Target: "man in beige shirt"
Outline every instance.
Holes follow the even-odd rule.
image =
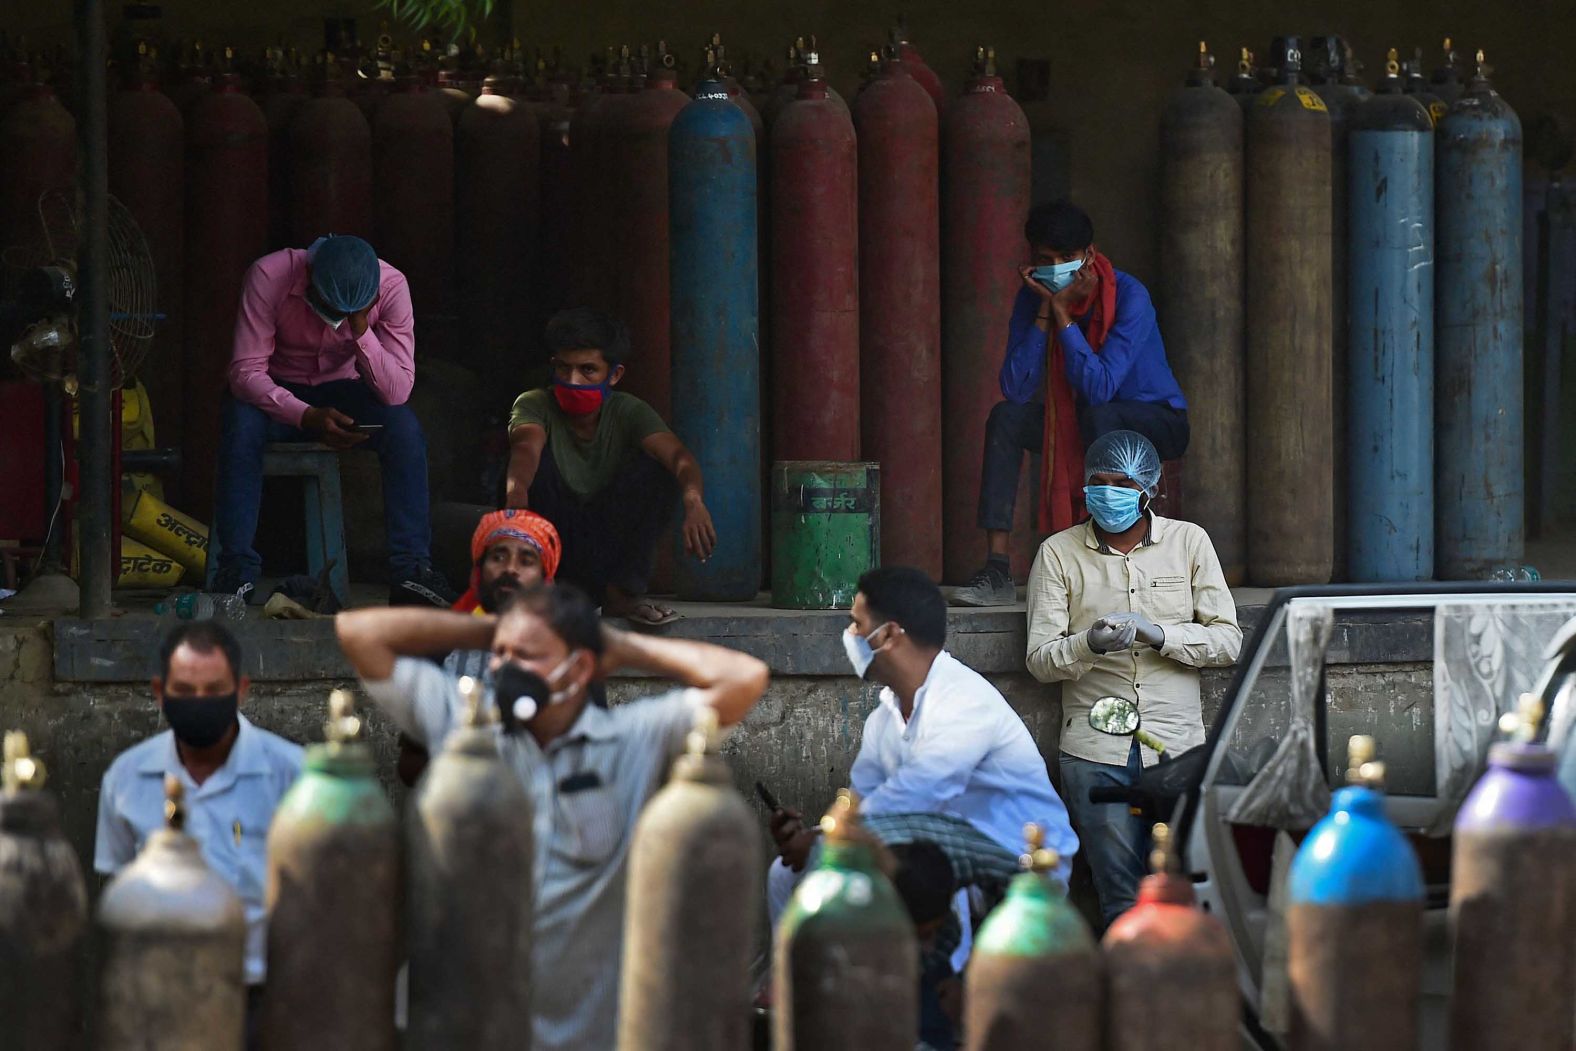
[[[1156,516],[1147,505],[1158,489],[1161,465],[1153,444],[1134,431],[1114,431],[1092,442],[1085,458],[1085,500],[1093,519],[1056,534],[1042,543],[1029,579],[1027,670],[1041,682],[1063,682],[1060,768],[1063,794],[1090,865],[1106,923],[1132,905],[1139,881],[1147,871],[1149,827],[1123,804],[1090,804],[1091,787],[1131,785],[1161,757],[1132,739],[1105,735],[1088,724],[1088,711],[1098,698],[1114,695],[1137,703],[1144,730],[1159,740],[1170,755],[1203,744],[1199,668],[1234,664],[1242,639],[1234,604],[1208,535],[1196,524]]]

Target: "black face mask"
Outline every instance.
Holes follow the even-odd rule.
[[[181,743],[194,748],[208,748],[218,743],[237,719],[238,694],[233,692],[223,696],[189,697],[174,697],[167,695],[163,698],[163,713],[175,736]]]
[[[513,662],[505,662],[495,675],[494,693],[499,712],[500,722],[504,732],[510,734],[518,732],[524,723],[516,714],[516,701],[528,698],[535,703],[536,711],[546,707],[551,697],[551,688],[542,677]]]

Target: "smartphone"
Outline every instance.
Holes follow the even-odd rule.
[[[375,435],[381,432],[384,425],[378,424],[355,424],[353,430],[357,433],[371,435]]]
[[[767,809],[772,812],[776,812],[782,810],[780,803],[770,791],[760,780],[755,781],[755,790],[758,796]]]

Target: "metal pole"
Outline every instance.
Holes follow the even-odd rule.
[[[80,192],[82,220],[77,261],[78,358],[80,437],[78,446],[80,494],[77,535],[80,548],[80,616],[85,619],[106,617],[110,612],[110,591],[113,575],[111,544],[111,383],[108,300],[106,32],[100,0],[76,0],[78,53]]]

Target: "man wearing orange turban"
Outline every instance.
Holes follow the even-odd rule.
[[[523,588],[554,579],[562,556],[561,540],[554,525],[539,514],[525,509],[507,509],[492,512],[482,517],[473,534],[471,545],[472,571],[469,588],[453,606],[456,611],[496,613],[510,595]]]
[[[496,613],[514,593],[554,580],[562,555],[561,538],[552,523],[537,513],[523,509],[505,509],[483,515],[473,534],[470,551],[473,565],[469,587],[452,608],[457,611],[484,614]],[[443,658],[444,669],[457,676],[471,676],[491,685],[490,655],[487,650],[455,650]],[[413,788],[428,760],[427,751],[413,739],[402,733],[397,771],[402,782]],[[598,689],[593,699],[605,706],[605,695]]]

